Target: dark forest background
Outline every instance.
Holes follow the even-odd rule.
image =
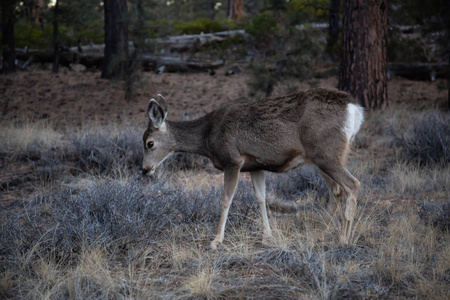
[[[190,71],[193,65],[211,72],[216,65],[210,61],[245,61],[250,63],[256,75],[253,85],[261,87],[269,97],[274,85],[283,78],[291,76],[300,79],[311,77],[311,70],[318,65],[334,64],[339,70],[339,88],[351,92],[365,107],[382,108],[387,105],[386,81],[392,71],[413,78],[432,79],[448,76],[450,29],[449,2],[442,0],[425,1],[421,0],[363,1],[347,0],[295,0],[289,1],[269,0],[169,0],[165,1],[147,0],[112,0],[100,1],[78,0],[3,0],[1,6],[2,72],[7,73],[26,68],[31,62],[53,61],[52,72],[58,72],[59,64],[81,63],[90,68],[96,68],[102,71],[102,78],[117,78],[126,81],[127,97],[133,97],[133,85],[141,69],[161,71]],[[161,39],[170,44],[170,37],[180,35],[200,35],[187,41],[185,47],[162,46]],[[219,40],[200,41],[202,34],[218,33],[224,33]],[[93,56],[84,51],[86,45],[100,45],[100,53]],[[30,55],[30,49],[42,51]],[[389,68],[388,63],[398,63]],[[171,57],[172,64],[165,63]],[[225,32],[233,32],[229,36]]]

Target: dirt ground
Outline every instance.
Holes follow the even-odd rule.
[[[145,126],[146,119],[145,112],[149,99],[160,93],[165,97],[169,107],[169,120],[181,120],[185,114],[191,119],[198,117],[214,109],[231,103],[256,100],[259,96],[251,97],[246,83],[249,77],[247,70],[231,76],[225,76],[226,68],[221,68],[213,77],[207,73],[166,73],[158,75],[151,73],[144,73],[141,80],[136,86],[136,96],[131,100],[125,101],[124,82],[100,79],[100,72],[77,72],[63,71],[56,75],[48,71],[38,71],[20,72],[7,76],[0,76],[0,124],[4,125],[8,123],[46,121],[61,130],[86,125],[92,122],[103,124],[114,122],[130,122],[140,126]],[[388,83],[388,94],[390,107],[407,106],[416,110],[431,108],[445,109],[447,105],[447,93],[445,80],[440,79],[435,82],[425,81],[414,81],[401,78],[393,78]],[[314,79],[296,84],[299,90],[315,87],[337,87],[337,77]],[[284,95],[286,90],[281,83],[275,88],[273,96]]]

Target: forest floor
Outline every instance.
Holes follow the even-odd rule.
[[[81,126],[94,121],[100,124],[108,124],[118,122],[131,122],[141,125],[145,120],[145,112],[149,99],[161,93],[166,99],[169,107],[169,120],[181,120],[183,115],[187,113],[191,118],[199,117],[223,105],[239,102],[257,100],[262,95],[249,96],[249,91],[246,83],[250,75],[246,71],[226,77],[221,68],[214,77],[206,73],[165,73],[158,75],[151,73],[144,73],[141,80],[136,85],[136,96],[131,100],[125,101],[124,82],[100,79],[100,72],[76,72],[64,71],[55,75],[48,71],[20,72],[7,77],[0,77],[0,103],[1,109],[0,124],[29,121],[46,121],[54,125],[72,127]],[[409,80],[397,77],[388,82],[388,91],[389,103],[393,108],[406,107],[417,111],[436,108],[444,110],[447,104],[446,83],[442,79],[435,82]],[[319,87],[337,88],[337,77],[321,78],[296,83],[297,90]],[[285,95],[288,88],[280,83],[274,90],[273,96]]]
[[[256,100],[262,95],[251,96],[246,83],[250,76],[248,70],[226,77],[224,67],[213,76],[206,73],[162,74],[145,73],[136,87],[134,99],[125,100],[123,82],[100,79],[100,73],[63,71],[56,75],[37,70],[0,77],[0,298],[35,298],[222,299],[266,299],[415,298],[450,299],[450,238],[448,218],[450,214],[450,169],[447,161],[425,165],[414,162],[399,144],[402,137],[417,134],[415,130],[437,120],[448,126],[446,81],[429,82],[394,78],[388,82],[389,107],[384,111],[366,112],[366,120],[356,139],[348,160],[349,170],[362,182],[354,231],[349,246],[339,243],[339,230],[343,211],[337,211],[333,225],[323,230],[317,220],[323,217],[328,193],[320,176],[313,170],[298,169],[285,174],[267,174],[269,217],[275,238],[268,246],[261,243],[262,231],[249,177],[243,173],[231,211],[223,245],[215,252],[205,250],[214,236],[220,213],[222,174],[198,156],[176,155],[166,163],[156,179],[145,178],[140,172],[142,156],[142,135],[147,125],[146,111],[149,99],[161,93],[168,103],[169,120],[193,119],[223,105]],[[336,88],[337,77],[329,77],[275,86],[273,96],[283,95],[288,91],[320,87]]]

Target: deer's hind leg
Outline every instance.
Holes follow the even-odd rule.
[[[311,161],[318,167],[330,189],[331,202],[328,207],[328,210],[330,221],[336,209],[341,198],[344,198],[345,204],[344,221],[341,236],[341,240],[344,244],[348,244],[351,236],[353,222],[356,210],[358,193],[359,193],[360,182],[348,172],[344,166],[345,156],[346,156],[348,144],[345,144],[340,150],[334,151],[323,151],[319,153],[311,149]]]
[[[345,219],[342,230],[342,240],[344,244],[348,244],[352,233],[352,228],[357,206],[357,198],[359,193],[360,183],[357,179],[350,174],[345,168],[344,170],[347,176],[346,175],[346,180],[351,182],[346,186],[344,190],[347,189],[349,190],[344,193],[346,193],[346,197],[345,210],[344,215]]]
[[[339,204],[343,196],[343,191],[338,184],[327,175],[321,171],[320,171],[322,176],[324,179],[328,188],[329,192],[329,198],[326,211],[325,222],[326,226],[328,226],[331,222]]]
[[[318,168],[331,179],[342,189],[343,193],[342,197],[345,197],[345,206],[344,219],[343,226],[341,234],[341,240],[344,244],[348,244],[352,233],[352,227],[357,205],[357,197],[359,192],[360,182],[354,177],[342,166],[323,166]]]
[[[250,172],[253,185],[256,198],[258,202],[261,216],[264,228],[263,235],[263,243],[267,242],[272,236],[272,233],[268,219],[267,213],[266,202],[266,193],[265,178],[264,171],[254,171]]]

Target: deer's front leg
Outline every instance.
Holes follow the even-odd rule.
[[[224,171],[224,188],[222,202],[222,210],[219,224],[216,237],[211,244],[211,249],[216,250],[218,245],[223,242],[224,236],[225,227],[228,215],[229,209],[231,205],[236,189],[238,181],[239,175],[239,169],[228,169]]]

